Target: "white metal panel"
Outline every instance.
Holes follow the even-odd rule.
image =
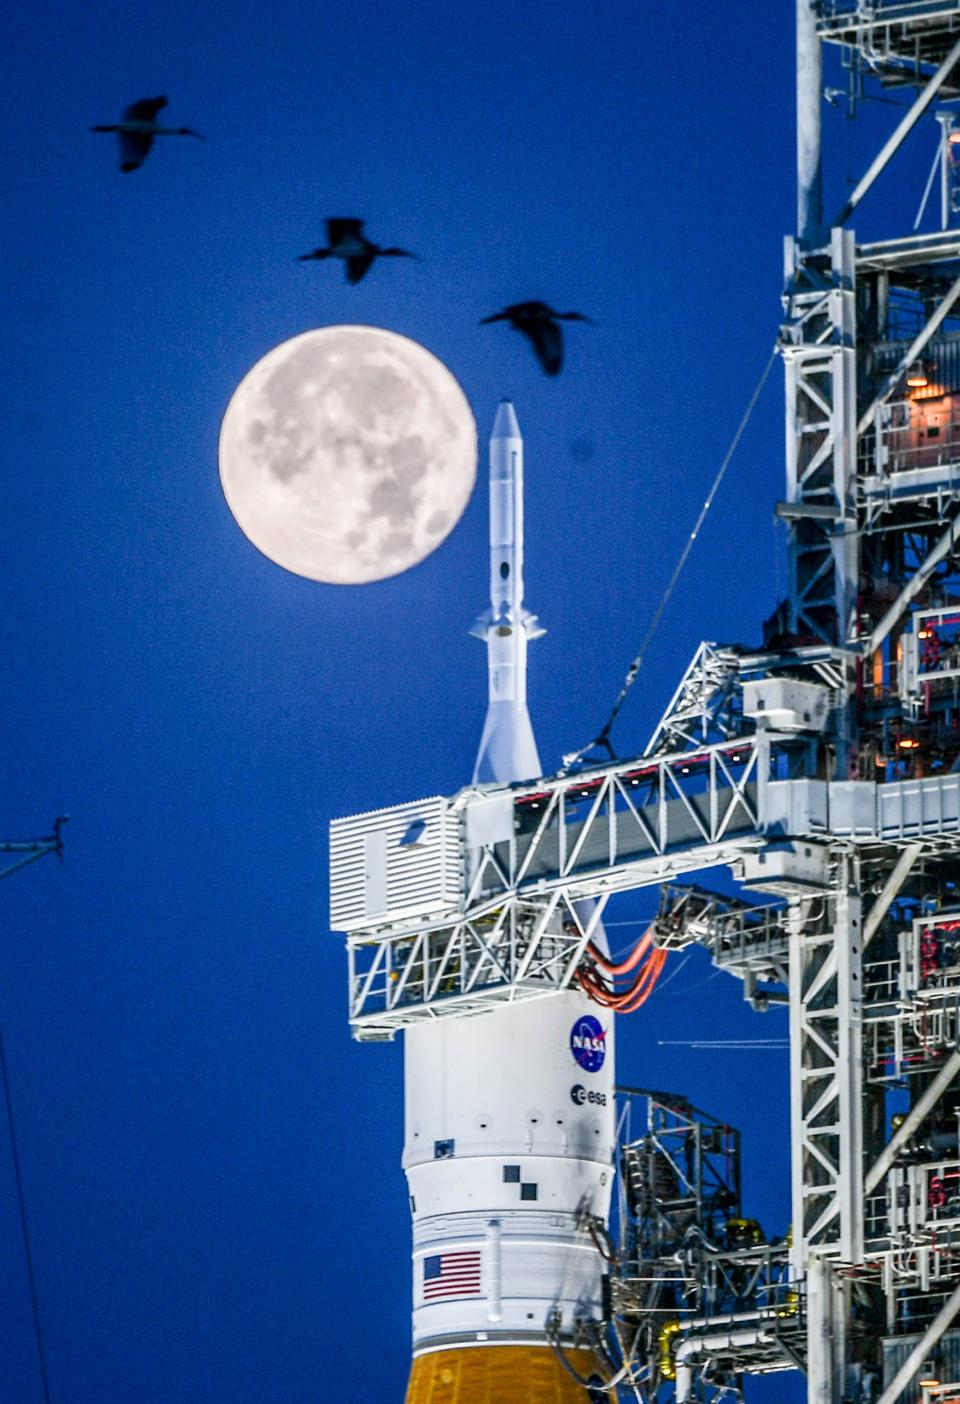
[[[790,836],[826,831],[828,818],[828,788],[826,782],[806,779],[784,781],[771,781],[765,785],[761,821],[766,834]]]
[[[853,837],[870,837],[877,833],[877,798],[878,786],[872,783],[860,781],[836,781],[830,783],[829,796],[830,825],[832,832]]]
[[[552,1236],[562,1227],[561,1238],[569,1235],[581,1204],[588,1204],[593,1213],[605,1212],[609,1204],[614,1171],[612,1165],[591,1160],[529,1152],[522,1145],[500,1150],[495,1155],[455,1155],[451,1160],[432,1160],[407,1168],[409,1188],[415,1202],[416,1243],[445,1240],[463,1231],[463,1213],[479,1214],[502,1223],[504,1234],[520,1232]],[[505,1181],[503,1173],[504,1164],[519,1167],[520,1180]],[[521,1198],[521,1185],[536,1185],[537,1200]],[[513,1221],[518,1214],[523,1221],[519,1228]]]
[[[791,843],[743,855],[741,879],[747,886],[787,896],[792,896],[811,890],[829,887],[829,850],[817,844]]]
[[[960,832],[960,774],[947,776],[889,783],[878,788],[878,834],[887,840]]]
[[[387,910],[387,834],[382,828],[367,833],[363,836],[364,852],[364,915],[374,916]]]
[[[448,800],[437,796],[332,821],[330,835],[330,917],[332,929],[354,932],[389,921],[456,910],[461,896],[459,817]]]
[[[511,838],[514,832],[514,797],[512,792],[502,792],[480,795],[468,801],[464,808],[465,840],[468,849],[505,842]]]
[[[766,720],[774,729],[819,732],[823,730],[827,720],[830,698],[829,690],[821,684],[777,676],[743,683],[743,711],[745,716]]]
[[[569,1333],[575,1317],[600,1317],[603,1262],[585,1224],[579,1227],[575,1215],[507,1213],[489,1217],[468,1213],[443,1220],[427,1220],[416,1235],[413,1257],[413,1329],[415,1349],[424,1349],[458,1337],[463,1343],[486,1339],[492,1344],[503,1344],[519,1336],[542,1339],[545,1319],[553,1311],[559,1312]],[[427,1300],[424,1293],[424,1260],[450,1253],[473,1252],[480,1254],[480,1281],[478,1289],[444,1300]]]
[[[482,1284],[478,1295],[457,1300],[425,1302],[423,1296],[423,1260],[441,1250],[439,1245],[430,1244],[416,1250],[413,1261],[414,1353],[446,1344],[507,1344],[513,1341],[543,1341],[545,1317],[552,1312],[559,1313],[567,1338],[573,1334],[575,1318],[599,1317],[601,1306],[600,1289],[602,1262],[596,1247],[584,1230],[577,1234],[571,1224],[563,1238],[513,1237],[502,1223],[494,1262],[489,1227],[480,1235],[443,1244],[444,1251],[478,1250],[481,1254]]]

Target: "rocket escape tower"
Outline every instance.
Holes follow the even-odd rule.
[[[756,1009],[790,1006],[792,1222],[769,1242],[741,1202],[737,1134],[678,1094],[625,1092],[616,1162],[619,1221],[611,1244],[602,1205],[584,1203],[564,1242],[596,1246],[603,1289],[572,1304],[561,1279],[534,1341],[562,1362],[575,1395],[529,1393],[529,1398],[734,1399],[750,1374],[802,1370],[810,1404],[929,1404],[960,1395],[960,0],[797,0],[798,227],[787,243],[781,347],[786,384],[786,492],[776,511],[788,528],[788,593],[753,648],[702,643],[641,755],[548,777],[511,776],[334,823],[331,857],[333,925],[348,932],[350,1020],[357,1038],[372,1041],[423,1026],[478,1029],[505,1009],[546,1008],[578,988],[604,993],[596,947],[604,908],[615,893],[658,885],[661,911],[649,935],[655,952],[703,943]],[[890,119],[873,155],[848,191],[825,191],[821,164],[824,59],[845,76],[845,88],[828,90],[850,118]],[[917,172],[903,145],[917,128],[936,157],[916,225],[865,243],[855,233],[879,176],[917,189]],[[487,1303],[497,1255],[477,1248],[477,1297]],[[713,891],[698,875],[718,866],[733,873],[738,895]],[[439,1374],[430,1404],[452,1398]],[[589,1079],[570,1077],[574,1104]]]

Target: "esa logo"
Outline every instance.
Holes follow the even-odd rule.
[[[605,1059],[606,1045],[606,1032],[596,1018],[591,1015],[583,1015],[575,1022],[570,1035],[570,1048],[574,1058],[581,1068],[590,1073],[598,1072],[602,1067]]]
[[[581,1084],[576,1084],[571,1089],[571,1099],[577,1105],[591,1104],[605,1107],[607,1099],[606,1094],[594,1091],[588,1091]]]

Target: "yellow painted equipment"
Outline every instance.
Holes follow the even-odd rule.
[[[764,1240],[763,1231],[757,1220],[750,1218],[728,1218],[726,1226],[728,1240],[733,1247],[744,1248],[761,1244]]]
[[[679,1320],[673,1318],[664,1322],[658,1334],[658,1353],[660,1373],[665,1380],[675,1380],[676,1370],[674,1352],[681,1327]]]
[[[406,1396],[406,1404],[585,1404],[587,1393],[564,1368],[551,1348],[544,1346],[479,1346],[426,1353],[414,1359]],[[569,1364],[586,1379],[596,1371],[596,1362],[589,1351],[575,1350],[568,1353]]]

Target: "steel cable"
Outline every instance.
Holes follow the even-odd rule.
[[[27,1215],[22,1173],[16,1134],[10,1083],[3,1034],[0,1027],[0,1070],[2,1077],[8,1124],[11,1155],[13,1166],[30,1296],[35,1337],[44,1401],[49,1404],[51,1399],[39,1308],[39,1304]]]
[[[604,749],[612,760],[616,758],[610,739],[610,732],[643,665],[646,653],[659,625],[692,549],[754,410],[778,354],[779,347],[776,343],[753,391],[747,406],[703,504],[693,529],[684,545],[676,565],[644,636],[639,649],[628,669],[622,686],[604,726],[588,744],[563,758],[563,767],[559,774],[564,774],[596,748]]]

